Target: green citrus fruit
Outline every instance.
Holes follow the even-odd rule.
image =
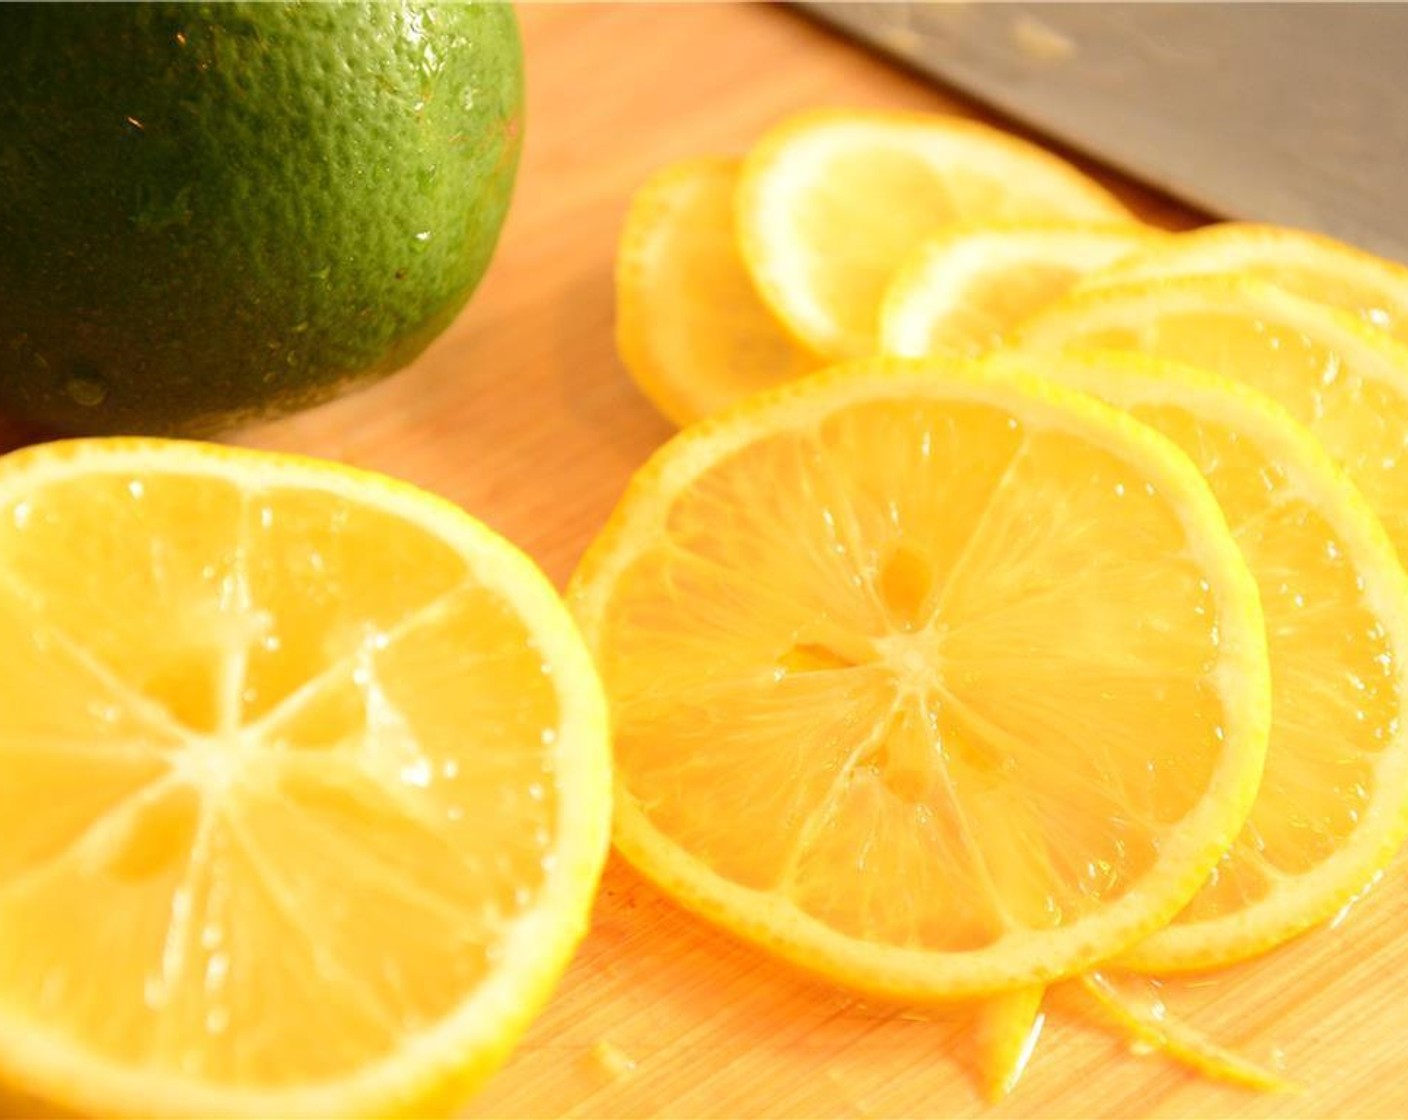
[[[513,9],[505,4],[402,2],[365,4],[8,4],[0,14],[0,295],[0,410],[50,429],[83,432],[207,432],[322,401],[344,387],[403,367],[455,317],[479,281],[494,249],[511,194],[522,133],[522,53]]]

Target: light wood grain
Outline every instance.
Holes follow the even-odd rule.
[[[528,5],[521,10],[529,69],[528,139],[518,192],[498,256],[481,291],[453,327],[415,365],[389,381],[313,412],[239,433],[235,442],[304,451],[388,472],[450,497],[518,543],[561,585],[633,470],[672,430],[632,388],[613,352],[611,271],[615,242],[629,196],[652,170],[681,156],[742,151],[763,129],[791,109],[828,104],[945,109],[981,117],[983,111],[886,65],[788,10],[754,6]],[[1287,1071],[1308,1087],[1296,1097],[1266,1097],[1211,1084],[1156,1056],[1137,1056],[1071,992],[1053,992],[1042,1041],[1016,1094],[998,1107],[985,1105],[969,1073],[967,1021],[962,1009],[925,1013],[868,1004],[795,974],[676,909],[617,860],[607,870],[592,931],[555,997],[514,1058],[468,1109],[473,1117],[939,1117],[1408,1116],[1408,893],[1401,865],[1338,927],[1169,1000],[1212,1034],[1263,1058],[1280,1047]],[[1177,228],[1199,218],[1125,183],[1106,178],[1143,215]]]

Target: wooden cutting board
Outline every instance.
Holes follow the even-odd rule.
[[[527,143],[513,210],[487,281],[455,326],[410,370],[356,397],[237,437],[250,444],[299,449],[386,471],[430,488],[460,503],[526,549],[561,587],[634,469],[673,430],[633,388],[614,353],[613,252],[629,196],[655,168],[686,155],[742,152],[761,131],[790,110],[826,104],[920,108],[983,116],[982,109],[908,76],[786,9],[749,5],[530,5],[521,8],[528,72]],[[1140,1056],[1072,992],[1053,992],[1042,1037],[1017,1092],[998,1107],[986,1104],[971,1074],[969,1019],[964,1012],[925,1013],[868,1004],[797,975],[677,909],[617,859],[608,867],[590,935],[552,1002],[513,1059],[468,1110],[474,1117],[939,1117],[1408,1116],[1408,890],[1401,866],[1331,933],[1313,936],[1258,963],[1167,1001],[1216,1037],[1263,1058],[1279,1056],[1306,1088],[1298,1097],[1266,1096],[1215,1085],[1158,1056]],[[1202,220],[1168,202],[1102,175],[1143,217],[1177,229]]]
[[[612,267],[615,243],[629,196],[653,169],[682,156],[741,152],[764,128],[792,109],[821,105],[909,107],[983,116],[982,110],[903,74],[785,9],[759,6],[527,5],[521,11],[529,71],[527,145],[514,207],[490,275],[467,311],[413,368],[372,389],[310,413],[236,434],[235,442],[307,452],[388,472],[455,500],[529,551],[560,587],[636,466],[672,431],[630,384],[613,350]],[[1263,1096],[1210,1083],[1155,1055],[1139,1055],[1071,991],[1052,992],[1041,1040],[1018,1092],[998,1106],[986,1105],[970,1073],[968,1019],[963,1011],[919,1012],[862,1002],[790,971],[680,911],[614,858],[607,871],[591,932],[552,1002],[513,1058],[467,1111],[473,1117],[1127,1117],[1408,1116],[1408,892],[1402,863],[1332,931],[1314,934],[1252,966],[1170,995],[1204,1030],[1257,1056],[1277,1055],[1306,1088],[1298,1096]],[[1143,216],[1175,228],[1200,220],[1172,204],[1102,175]]]

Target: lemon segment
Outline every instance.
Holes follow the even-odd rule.
[[[1015,1089],[1037,1044],[1045,1020],[1041,1008],[1046,988],[1039,986],[1019,989],[988,998],[977,1008],[973,1032],[979,1075],[985,1095],[994,1103],[1005,1098]]]

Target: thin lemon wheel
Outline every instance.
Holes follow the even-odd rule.
[[[1239,384],[1173,364],[1128,356],[1072,353],[1043,360],[1044,374],[1116,405],[1173,440],[1198,466],[1214,492],[1258,586],[1266,625],[1272,679],[1271,732],[1260,791],[1243,831],[1199,893],[1171,924],[1123,954],[1122,965],[1155,972],[1219,967],[1264,952],[1330,917],[1375,881],[1408,833],[1408,583],[1384,529],[1362,497],[1305,428],[1267,398]]]
[[[750,393],[817,370],[821,363],[786,332],[760,298],[745,267],[735,237],[734,207],[739,160],[726,158],[698,158],[675,163],[654,175],[633,197],[621,237],[616,266],[616,340],[623,363],[641,391],[663,414],[681,426],[711,413]]]
[[[1150,281],[1073,294],[1041,312],[1015,331],[1013,345],[1023,350],[1099,349],[1135,351],[1201,367],[1263,391],[1303,423],[1350,475],[1388,531],[1401,557],[1408,557],[1408,463],[1403,434],[1408,428],[1408,348],[1343,311],[1333,309],[1253,278],[1208,276]]]
[[[674,437],[642,469],[572,579],[567,596],[603,676],[615,728],[617,848],[678,901],[797,964],[864,991],[915,1000],[973,996],[1024,987],[1082,970],[1152,933],[1183,907],[1237,833],[1256,793],[1267,733],[1269,679],[1257,590],[1204,481],[1172,443],[1106,405],[1040,380],[988,373],[957,362],[913,367],[877,359],[815,376],[749,400]]]
[[[866,356],[878,350],[879,310],[885,289],[904,259],[919,242],[956,222],[1028,220],[1127,221],[1130,213],[1103,187],[1060,158],[1019,138],[974,121],[937,114],[820,110],[791,116],[764,135],[745,157],[738,191],[737,218],[742,255],[762,297],[785,327],[816,354],[835,359]]]
[[[1293,293],[1353,313],[1369,325],[1392,334],[1399,342],[1408,344],[1408,267],[1320,234],[1285,227],[1225,221],[1174,235],[1081,282],[1087,288],[1182,276],[1205,275],[1247,276],[1265,280]]]
[[[880,352],[896,356],[918,358],[937,353],[976,356],[1000,346],[1009,329],[1066,293],[1083,278],[1162,242],[1169,235],[1139,223],[1028,222],[960,224],[932,237],[913,250],[899,266],[884,293],[879,314]]]
[[[0,1082],[62,1108],[104,1115],[423,1115],[450,1110],[497,1067],[550,991],[584,929],[609,835],[609,756],[603,695],[586,651],[552,586],[523,554],[448,502],[384,477],[314,460],[193,443],[116,439],[43,444],[0,460]]]

